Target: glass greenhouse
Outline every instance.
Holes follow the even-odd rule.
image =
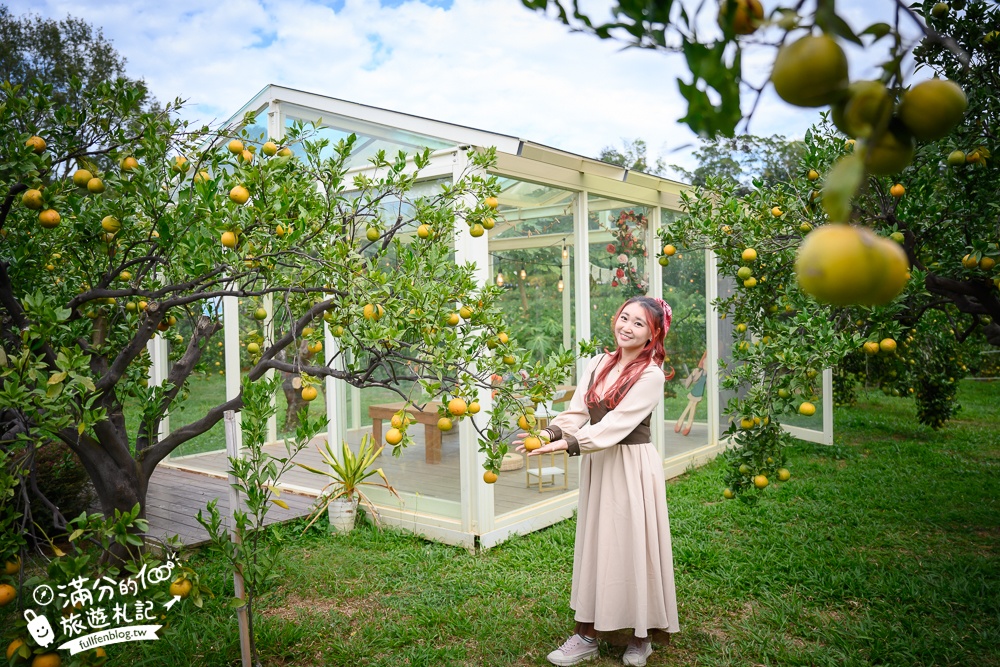
[[[497,147],[497,163],[493,173],[501,183],[497,221],[485,244],[462,228],[454,240],[455,262],[475,262],[480,280],[505,287],[502,303],[512,335],[537,358],[592,338],[611,344],[610,319],[625,296],[642,291],[665,299],[673,307],[673,325],[666,341],[667,363],[675,372],[654,415],[653,436],[668,478],[709,460],[726,445],[720,438],[730,422],[723,410],[729,397],[719,391],[717,378],[732,343],[732,321],[715,312],[713,298],[734,288],[733,278],[718,276],[711,253],[680,248],[667,267],[660,266],[657,231],[680,215],[681,183],[633,171],[518,138],[270,85],[233,115],[233,123],[254,112],[260,137],[279,137],[296,120],[316,123],[322,135],[335,141],[352,133],[358,136],[350,164],[358,173],[368,169],[368,158],[383,148],[388,154],[430,148],[433,156],[417,187],[430,190],[464,172],[469,147]],[[576,507],[580,459],[557,455],[526,459],[510,454],[497,484],[482,483],[483,462],[473,426],[465,419],[456,430],[442,434],[432,425],[410,429],[417,442],[399,457],[383,456],[382,467],[401,497],[370,491],[384,522],[440,541],[473,549],[494,546],[512,535],[534,531],[571,516]],[[324,395],[329,422],[327,437],[333,442],[345,440],[356,448],[365,433],[378,434],[399,396],[384,389],[358,389],[327,378]],[[240,391],[240,303],[227,297],[224,347],[219,349],[218,371],[191,386],[214,405]],[[227,464],[220,423],[213,431],[183,445],[165,465],[224,477]],[[788,427],[798,437],[821,442],[832,442],[832,374],[826,370],[819,416]],[[285,491],[317,496],[325,480],[298,468],[281,480]],[[166,340],[153,341],[153,381],[165,376]],[[284,454],[279,427],[284,415],[281,403],[268,428],[276,455]],[[574,376],[546,409],[556,413],[575,389]],[[170,416],[175,427],[201,416],[181,411]],[[311,446],[299,455],[316,457],[306,463],[320,465]],[[334,349],[334,340],[327,331],[325,350]],[[580,358],[575,369],[578,374],[587,361]]]

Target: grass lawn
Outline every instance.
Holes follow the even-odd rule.
[[[770,490],[756,507],[722,499],[719,461],[667,483],[682,628],[670,647],[657,647],[648,665],[1000,665],[1000,384],[964,382],[958,396],[965,409],[939,433],[916,424],[913,402],[868,393],[857,407],[836,411],[837,445],[798,444],[789,454],[793,480]],[[300,537],[301,524],[280,528],[289,539],[277,586],[264,599],[258,639],[265,665],[546,665],[545,654],[563,641],[573,624],[568,603],[575,521],[568,521],[477,555],[396,532],[359,529],[349,536],[328,537],[320,526]],[[200,611],[189,607],[164,640],[108,647],[113,665],[238,665],[239,653],[235,616],[221,605],[232,584],[217,567],[200,554],[194,564],[219,596]],[[620,665],[621,650],[604,644],[597,665]]]

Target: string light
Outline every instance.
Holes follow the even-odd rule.
[[[557,288],[558,292],[562,293],[564,290],[564,283],[562,279],[560,277],[557,284]]]
[[[564,260],[568,259],[568,249],[566,245],[564,244],[562,248],[562,259]]]
[[[526,272],[524,268],[522,268],[519,275],[522,280],[526,279]]]
[[[498,271],[496,279],[496,285],[502,287],[504,284],[504,277],[501,271]]]

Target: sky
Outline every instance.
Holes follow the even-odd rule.
[[[125,60],[128,76],[145,80],[158,100],[186,99],[185,118],[200,122],[224,121],[269,83],[517,137],[593,158],[606,146],[621,147],[626,140],[645,139],[652,158],[693,169],[697,138],[677,120],[687,113],[675,79],[689,75],[677,54],[623,48],[623,44],[572,31],[552,18],[526,9],[519,0],[228,0],[212,3],[194,0],[149,1],[145,0],[13,0],[6,3],[14,15],[33,13],[60,20],[70,14],[100,28]],[[793,108],[782,103],[768,86],[749,124],[750,133],[800,138],[819,117],[819,110]],[[837,5],[855,30],[890,16],[892,0],[845,0]],[[745,77],[758,83],[766,80],[775,49],[762,47],[744,54]],[[870,55],[848,49],[853,79],[876,75]],[[599,15],[608,13],[609,2],[591,0],[581,3]],[[718,30],[711,16],[704,30]],[[748,111],[753,99],[747,96],[742,107]],[[777,5],[764,1],[766,11]]]

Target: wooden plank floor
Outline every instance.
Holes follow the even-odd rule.
[[[226,479],[172,468],[160,464],[153,474],[148,488],[146,512],[149,523],[149,536],[161,540],[177,535],[185,545],[191,546],[206,542],[209,537],[207,532],[197,521],[195,517],[200,509],[207,516],[206,505],[213,499],[218,499],[218,508],[223,517],[227,517],[229,509],[229,487]],[[307,515],[315,498],[285,492],[280,496],[289,506],[288,511],[275,505],[270,510],[265,524],[289,520]]]
[[[147,509],[151,535],[161,538],[177,533],[187,545],[207,541],[208,535],[194,517],[212,498],[219,498],[219,508],[223,515],[228,511],[228,486],[224,477],[227,466],[225,452],[214,452],[172,459],[158,468],[150,482]],[[461,499],[459,471],[459,437],[457,433],[443,434],[441,464],[427,464],[424,459],[423,429],[416,429],[413,433],[416,442],[397,458],[383,453],[381,465],[390,483],[399,491],[459,503]],[[289,510],[273,507],[268,522],[287,520],[307,515],[311,504],[326,482],[326,478],[294,467],[281,480],[282,484],[295,489],[297,493],[286,492],[281,496],[290,506]],[[524,467],[503,473],[494,488],[496,514],[501,515],[549,498],[562,491],[538,492],[537,483],[527,487]],[[707,440],[707,425],[697,422],[688,437],[673,432],[672,422],[667,422],[665,452],[668,457],[700,447]],[[296,461],[321,469],[324,465],[313,444],[301,451]],[[578,487],[579,459],[569,459],[569,491]],[[266,449],[272,456],[286,456],[283,444],[271,444]],[[349,431],[348,440],[356,450],[364,430]],[[555,465],[562,467],[562,456],[556,455]],[[555,480],[560,487],[563,479],[559,475]]]

